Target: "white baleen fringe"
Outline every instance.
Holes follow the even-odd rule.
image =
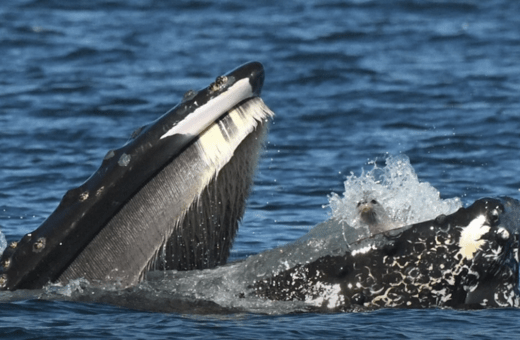
[[[239,222],[244,212],[246,199],[249,193],[260,152],[267,129],[267,121],[275,115],[264,103],[261,98],[256,97],[242,103],[224,115],[202,133],[196,142],[185,151],[176,164],[179,171],[184,173],[181,177],[190,180],[179,183],[177,195],[186,198],[190,196],[189,207],[183,211],[183,216],[177,219],[170,238],[162,248],[159,261],[154,267],[164,269],[193,269],[210,268],[225,262],[237,230]],[[186,196],[187,191],[191,193]]]
[[[212,171],[208,171],[204,186],[208,184],[212,177],[215,177],[223,166],[229,162],[239,144],[262,122],[269,118],[274,117],[274,113],[266,106],[261,98],[257,97],[247,101],[243,104],[236,107],[227,114],[224,119],[219,120],[216,124],[213,124],[204,131],[194,146],[201,155],[208,170],[212,168]]]
[[[133,285],[143,279],[149,269],[176,269],[181,270],[210,268],[226,262],[233,239],[244,211],[247,198],[269,120],[275,114],[258,98],[252,98],[235,107],[203,131],[195,141],[184,150],[133,196],[74,261],[61,276],[59,280],[65,283],[80,276],[91,282],[118,282],[123,286]]]

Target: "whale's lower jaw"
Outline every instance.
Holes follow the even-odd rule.
[[[239,222],[245,210],[245,205],[267,128],[266,121],[273,115],[260,98],[253,98],[243,103],[222,117],[210,127],[178,157],[164,168],[133,197],[111,220],[59,277],[59,281],[65,283],[73,279],[84,278],[92,282],[117,282],[125,286],[136,284],[149,269],[170,269],[183,270],[211,268],[226,262]]]

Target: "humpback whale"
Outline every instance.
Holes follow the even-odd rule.
[[[129,142],[120,148],[107,153],[99,169],[83,184],[67,192],[56,209],[38,228],[7,247],[0,260],[0,288],[6,290],[41,288],[49,282],[66,283],[70,280],[81,278],[94,282],[116,282],[123,287],[137,284],[150,269],[173,269],[182,270],[210,268],[225,263],[242,215],[268,122],[273,114],[259,96],[264,82],[264,68],[259,62],[251,62],[217,78],[211,85],[199,91],[188,91],[180,103],[155,121],[134,131]]]
[[[115,299],[114,303],[136,308],[129,300],[142,301],[142,291],[134,290],[144,279],[150,285],[184,274],[179,283],[192,287],[203,280],[195,269],[204,269],[209,283],[233,284],[225,288],[236,300],[251,299],[254,303],[280,301],[301,303],[311,311],[348,311],[363,308],[397,307],[406,308],[448,307],[455,308],[520,307],[518,286],[520,202],[506,197],[481,199],[453,213],[425,221],[402,226],[391,219],[375,197],[358,202],[357,209],[360,225],[368,227],[369,236],[356,231],[346,237],[342,220],[329,219],[294,243],[259,254],[242,261],[226,264],[230,249],[241,219],[269,121],[275,115],[259,98],[265,77],[262,64],[251,62],[221,76],[203,90],[186,92],[181,103],[153,122],[136,130],[125,145],[106,154],[99,169],[81,185],[67,192],[56,209],[38,228],[7,247],[0,258],[0,290],[39,289],[50,283],[66,284],[72,280],[85,279],[96,289],[106,283],[128,288],[117,292],[125,301]],[[194,302],[175,295],[167,308],[184,305],[189,311]],[[101,302],[106,293],[100,288],[94,296],[84,295],[79,300]],[[208,297],[208,304],[203,303],[201,308],[220,309]],[[232,305],[228,310],[237,311]]]
[[[275,271],[252,284],[253,295],[269,300],[284,301],[304,301],[316,310],[341,311],[363,308],[397,307],[408,308],[447,307],[453,308],[520,307],[520,301],[518,288],[519,246],[518,210],[520,201],[505,197],[500,199],[487,198],[478,200],[467,208],[461,208],[451,215],[440,215],[435,219],[384,232],[353,242],[346,251],[323,255],[311,261],[299,261],[286,269]]]

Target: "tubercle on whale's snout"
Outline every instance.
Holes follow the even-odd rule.
[[[13,255],[15,251],[18,246],[19,242],[11,242],[7,248],[6,248],[1,256],[0,261],[0,290],[7,289],[8,287],[8,275],[4,272],[7,271],[11,266],[12,260],[11,260]]]

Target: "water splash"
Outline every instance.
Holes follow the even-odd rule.
[[[3,233],[0,230],[0,254],[2,254],[4,250],[5,250],[7,246],[7,242],[5,237]]]
[[[420,182],[407,156],[403,154],[396,156],[388,156],[385,167],[379,168],[375,161],[373,169],[367,172],[363,170],[360,176],[356,177],[353,173],[344,181],[345,191],[342,198],[333,192],[329,197],[329,205],[332,217],[356,229],[362,227],[357,207],[359,202],[375,200],[383,206],[390,219],[395,223],[396,227],[415,223],[435,218],[441,214],[450,214],[462,207],[460,198],[441,199],[439,191],[427,182]]]

